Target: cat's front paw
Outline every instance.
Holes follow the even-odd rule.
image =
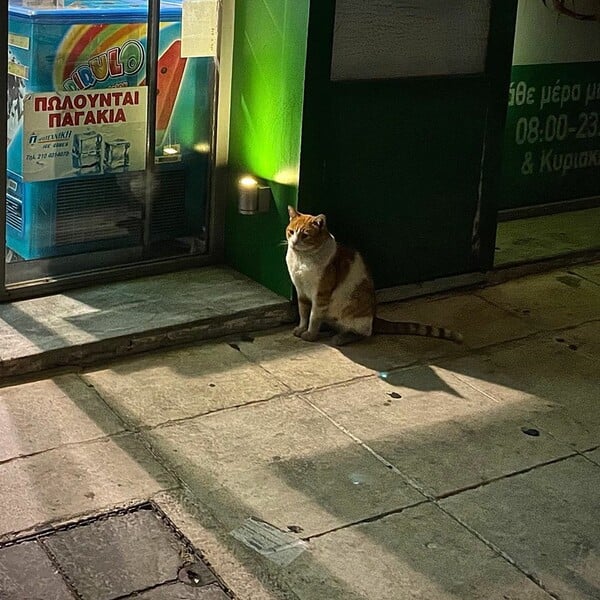
[[[318,332],[312,332],[307,330],[302,333],[300,337],[304,340],[306,341],[313,342],[317,340],[319,336]]]
[[[306,332],[308,328],[300,325],[296,327],[295,327],[293,331],[293,335],[297,337],[302,337],[302,334]]]

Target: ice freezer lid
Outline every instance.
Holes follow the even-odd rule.
[[[27,17],[34,20],[68,22],[67,23],[92,21],[97,23],[101,19],[107,22],[126,22],[133,17],[136,21],[145,20],[148,9],[148,0],[64,0],[61,6],[56,6],[56,1],[38,0],[9,0],[9,15]],[[180,20],[182,0],[161,0],[161,20]]]

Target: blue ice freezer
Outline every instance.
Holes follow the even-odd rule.
[[[29,259],[118,248],[140,244],[143,230],[145,191],[144,167],[145,149],[146,2],[142,0],[89,0],[52,8],[28,7],[18,0],[9,3],[9,51],[7,185],[7,246],[21,257]],[[214,59],[181,57],[181,2],[162,1],[157,78],[156,176],[152,180],[151,241],[204,238],[206,227],[214,106]]]

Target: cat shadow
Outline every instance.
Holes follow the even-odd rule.
[[[351,361],[375,372],[381,380],[393,387],[407,387],[424,392],[437,391],[444,392],[459,397],[463,397],[427,364],[434,359],[455,357],[465,354],[465,348],[440,340],[398,336],[378,335],[341,346],[334,345],[330,336],[324,337],[320,342],[332,348]]]

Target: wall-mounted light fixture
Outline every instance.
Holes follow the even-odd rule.
[[[272,195],[271,188],[265,182],[261,181],[254,177],[250,176],[244,176],[238,182],[238,209],[240,213],[248,215],[260,213],[265,213],[269,211]]]

